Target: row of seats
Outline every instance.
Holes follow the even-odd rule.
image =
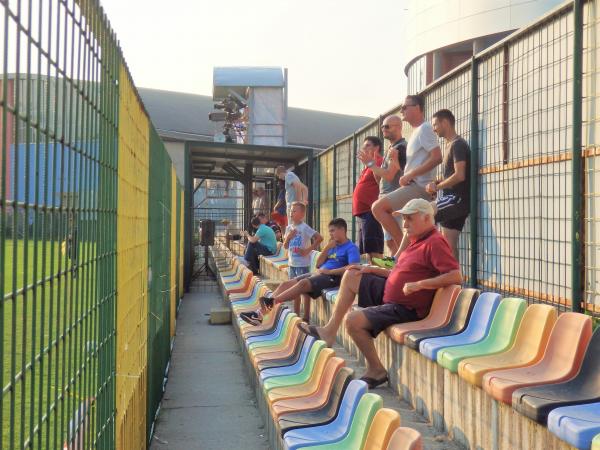
[[[590,448],[595,435],[600,433],[600,358],[596,357],[600,339],[600,332],[592,333],[592,318],[582,314],[566,312],[558,316],[556,309],[549,305],[535,304],[528,306],[522,298],[502,298],[496,293],[482,293],[474,289],[462,289],[457,285],[437,291],[429,314],[424,320],[391,326],[386,332],[392,340],[415,350],[471,383],[483,389],[496,400],[512,405],[514,409],[541,424],[546,424],[551,432],[575,447]],[[326,300],[335,304],[337,288],[323,293]]]
[[[367,392],[367,383],[353,378],[353,371],[345,366],[344,360],[336,356],[334,350],[326,347],[325,343],[301,332],[297,326],[301,319],[284,306],[278,304],[259,327],[253,327],[238,319],[237,323],[249,357],[259,382],[272,419],[287,449],[363,449],[375,450],[422,449],[422,441],[419,433],[412,429],[400,427],[400,416],[396,411],[383,407],[381,396]],[[236,317],[242,312],[255,310],[259,306],[257,299],[268,292],[268,288],[256,277],[248,275],[248,270],[233,257],[231,263],[225,262],[218,265],[222,285],[231,303],[232,310]]]

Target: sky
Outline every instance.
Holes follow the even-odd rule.
[[[100,0],[119,40],[136,86],[207,95],[212,95],[212,71],[214,66],[270,66],[287,67],[289,76],[289,106],[355,115],[376,116],[401,103],[406,91],[405,63],[402,48],[402,32],[406,1],[392,0],[379,0],[370,3],[356,0],[242,0]]]

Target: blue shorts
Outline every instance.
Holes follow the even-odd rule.
[[[289,279],[292,279],[302,275],[308,274],[310,272],[310,268],[309,266],[305,266],[297,267],[288,266],[288,273]]]

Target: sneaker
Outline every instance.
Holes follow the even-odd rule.
[[[240,314],[239,317],[247,323],[253,326],[257,326],[262,324],[262,316],[259,312],[255,311],[251,311],[253,312],[245,312]]]
[[[274,304],[274,300],[270,297],[264,296],[259,298],[259,302],[261,306],[262,310],[268,311],[272,309]]]
[[[394,258],[392,257],[385,257],[381,258],[372,258],[372,262],[376,265],[383,268],[390,269],[394,267],[396,262]]]

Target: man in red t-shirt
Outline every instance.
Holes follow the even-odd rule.
[[[342,321],[358,293],[358,305],[365,309],[352,312],[346,318],[347,331],[365,356],[368,368],[362,379],[372,388],[387,381],[387,373],[380,361],[372,340],[382,331],[392,324],[419,320],[425,317],[429,312],[436,290],[453,284],[462,284],[462,277],[459,264],[445,238],[435,228],[433,206],[425,199],[412,199],[399,211],[403,216],[403,225],[411,243],[399,257],[397,264],[390,270],[374,266],[354,266],[344,274],[332,316],[327,324],[320,328],[310,326],[302,329],[310,334],[326,341],[328,345],[332,345]]]
[[[384,239],[383,230],[380,223],[376,220],[371,211],[371,206],[379,198],[379,184],[371,169],[375,164],[378,168],[382,164],[383,158],[381,154],[382,144],[381,140],[375,136],[368,136],[365,139],[358,157],[365,165],[356,184],[353,194],[352,213],[357,219],[359,226],[359,250],[361,254],[367,253],[369,256],[369,260],[374,257],[382,257],[384,246]]]

